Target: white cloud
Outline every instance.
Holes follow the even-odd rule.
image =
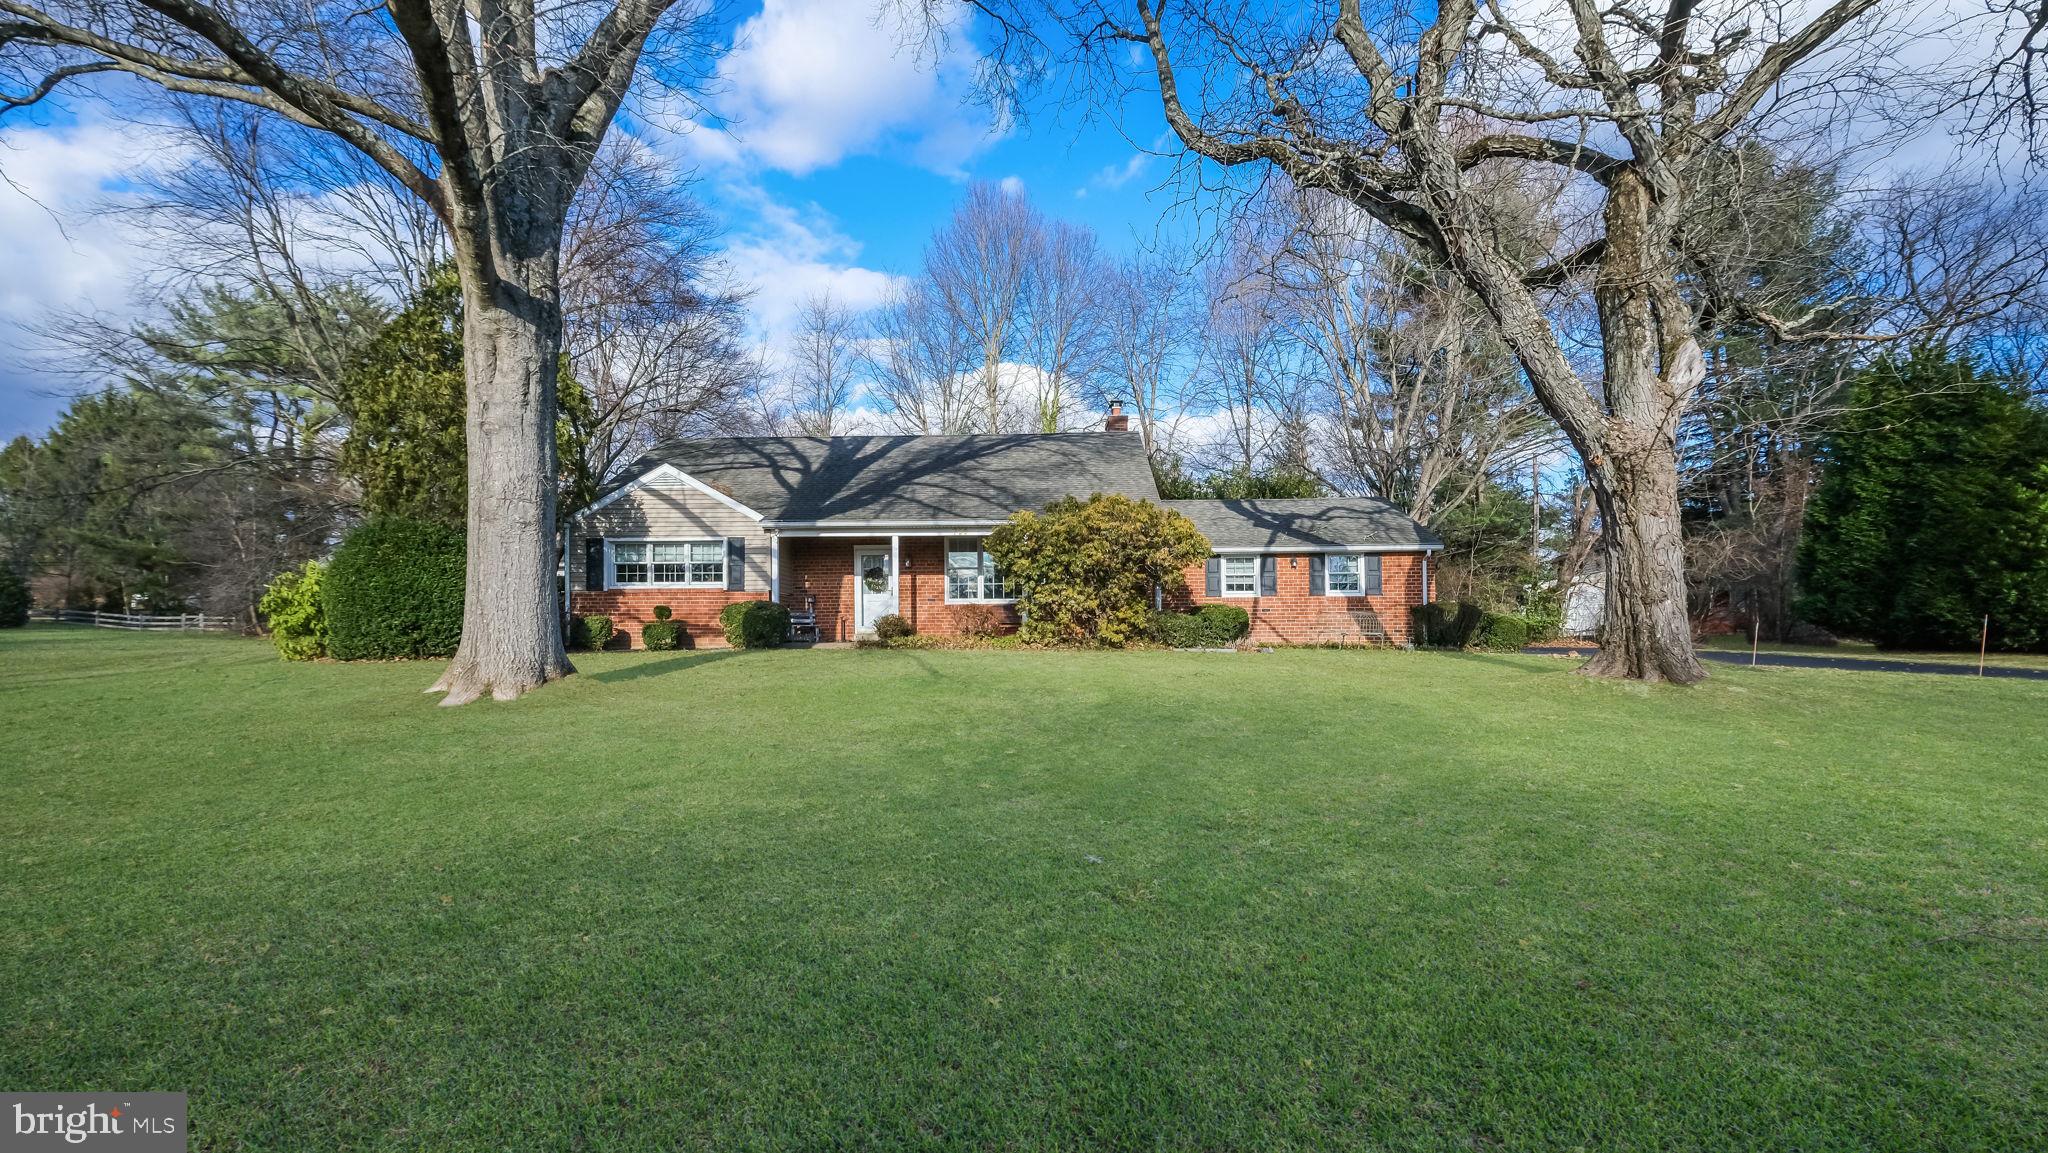
[[[999,182],[999,186],[1003,193],[1013,197],[1021,195],[1025,190],[1025,182],[1020,175],[1011,174],[1003,177]]]
[[[95,217],[90,213],[144,167],[172,162],[176,154],[143,128],[93,120],[56,128],[11,125],[0,134],[0,252],[7,253],[7,275],[0,278],[0,408],[0,437],[42,431],[63,403],[51,394],[66,391],[76,382],[44,374],[29,359],[38,341],[27,329],[57,311],[92,311],[121,317],[131,310],[130,288],[137,274],[149,264],[151,256],[117,218]]]
[[[1075,192],[1076,198],[1085,198],[1091,190],[1117,191],[1145,173],[1155,158],[1150,152],[1136,152],[1123,162],[1106,166],[1096,172],[1087,183]]]
[[[126,303],[131,271],[144,261],[118,220],[89,217],[89,211],[143,166],[164,161],[163,146],[136,129],[91,122],[60,129],[19,128],[0,133],[0,249],[10,253],[8,277],[0,280],[0,317],[19,322],[48,307],[120,307]]]
[[[861,245],[840,231],[827,213],[813,204],[799,208],[778,202],[756,187],[728,189],[728,196],[744,200],[749,228],[726,245],[725,256],[736,278],[756,291],[750,307],[756,338],[773,353],[787,344],[805,301],[828,292],[834,303],[857,313],[868,311],[881,303],[901,278],[857,264]]]
[[[708,127],[688,134],[683,147],[704,162],[746,161],[800,175],[836,163],[847,156],[900,147],[926,167],[953,175],[994,139],[988,114],[966,102],[976,63],[965,11],[956,7],[947,43],[925,58],[895,19],[877,15],[874,5],[839,0],[766,0],[761,11],[739,26],[732,50],[721,60],[717,76],[724,89],[712,108],[730,134]]]

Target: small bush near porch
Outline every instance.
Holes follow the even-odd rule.
[[[2040,1146],[2048,1034],[2048,684],[1724,667],[1691,691],[1591,682],[1553,659],[1488,654],[828,651],[578,653],[579,676],[508,705],[435,709],[432,664],[285,664],[265,641],[29,627],[0,638],[0,1083],[23,1088],[134,1087],[190,1091],[194,1149],[525,1149],[2014,1149]]]

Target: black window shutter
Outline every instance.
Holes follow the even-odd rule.
[[[604,587],[604,552],[602,538],[585,538],[584,543],[584,590],[589,591],[601,591]]]
[[[745,559],[745,540],[739,537],[727,537],[726,542],[726,587],[728,591],[742,591],[746,588]]]
[[[1277,557],[1270,555],[1260,557],[1260,591],[1262,596],[1271,596],[1277,594]]]
[[[1383,591],[1382,584],[1382,558],[1378,555],[1364,555],[1360,557],[1361,577],[1361,585],[1365,593],[1372,595],[1381,595]]]
[[[1221,597],[1221,557],[1212,556],[1207,559],[1205,570],[1205,594],[1209,597]]]
[[[1310,574],[1311,594],[1320,596],[1326,593],[1325,559],[1320,555],[1311,555],[1310,560]]]

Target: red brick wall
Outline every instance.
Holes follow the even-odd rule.
[[[1276,595],[1268,597],[1207,597],[1204,593],[1206,572],[1201,564],[1186,569],[1187,591],[1167,599],[1170,607],[1185,611],[1209,600],[1244,607],[1251,616],[1250,642],[1261,644],[1308,644],[1334,642],[1346,637],[1356,642],[1366,624],[1353,614],[1371,614],[1380,629],[1396,644],[1408,644],[1411,628],[1410,609],[1422,602],[1422,554],[1382,554],[1382,594],[1377,596],[1317,596],[1310,591],[1310,558],[1306,555],[1277,555]]]
[[[804,608],[806,593],[814,597],[821,641],[843,641],[852,639],[853,589],[853,542],[840,540],[792,538],[781,543],[780,586],[782,603],[794,611]]]
[[[875,541],[816,538],[791,538],[785,541],[781,570],[782,602],[793,610],[802,609],[807,592],[814,599],[822,640],[846,641],[853,639],[855,610],[853,560],[856,547],[887,547],[886,537]],[[944,544],[941,538],[905,537],[899,544],[898,610],[919,634],[958,635],[967,608],[945,603]],[[1013,606],[995,606],[1002,628],[1014,629],[1018,620]]]
[[[718,617],[724,606],[737,601],[767,599],[763,592],[733,592],[711,589],[637,589],[594,591],[577,589],[572,592],[573,613],[578,616],[607,615],[625,640],[612,642],[615,647],[641,648],[640,627],[654,620],[654,606],[665,604],[671,608],[674,619],[683,626],[685,647],[725,647],[725,641]]]
[[[1382,554],[1382,596],[1315,596],[1309,590],[1309,558],[1305,555],[1277,556],[1277,594],[1270,597],[1205,597],[1203,565],[1187,569],[1188,591],[1168,598],[1169,607],[1185,610],[1211,599],[1244,607],[1252,617],[1251,642],[1263,644],[1309,644],[1359,638],[1363,625],[1353,614],[1370,613],[1395,644],[1409,642],[1411,608],[1422,600],[1422,554]],[[793,610],[802,608],[807,593],[814,598],[822,640],[852,641],[855,613],[853,559],[855,547],[888,543],[829,538],[790,538],[782,541],[781,601]],[[763,598],[761,593],[690,589],[642,589],[593,592],[579,589],[572,594],[577,615],[608,614],[631,647],[640,648],[639,631],[657,604],[669,604],[691,647],[721,647],[724,642],[717,615],[728,602]],[[917,632],[932,635],[958,635],[965,609],[946,603],[941,538],[903,538],[900,546],[899,609]],[[1014,606],[996,606],[1002,628],[1013,631],[1018,622]]]

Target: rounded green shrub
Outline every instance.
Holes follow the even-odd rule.
[[[1172,648],[1191,648],[1208,647],[1201,644],[1198,625],[1193,614],[1170,611],[1155,612],[1153,623],[1153,636],[1159,643]]]
[[[1209,554],[1209,542],[1186,516],[1147,500],[1097,493],[1084,500],[1070,497],[1054,501],[1041,512],[1018,512],[986,538],[986,550],[998,567],[1003,585],[1015,595],[1022,643],[1116,647],[1146,639],[1154,630],[1154,590],[1174,591],[1185,585],[1184,569],[1201,563]]]
[[[26,583],[14,569],[0,564],[0,628],[22,627],[27,623],[30,599]]]
[[[886,614],[876,619],[874,629],[877,638],[884,641],[899,640],[913,635],[915,630],[905,618],[896,614]]]
[[[570,643],[577,647],[592,650],[603,650],[617,633],[611,617],[603,615],[586,615],[574,619],[571,624]]]
[[[653,610],[654,620],[642,626],[641,633],[643,647],[651,651],[666,651],[680,649],[684,635],[681,625],[672,619],[672,611],[669,605],[656,605]]]
[[[1497,651],[1518,651],[1529,643],[1531,638],[1531,623],[1523,617],[1503,614],[1488,614],[1480,631],[1478,644],[1487,649]]]
[[[1460,649],[1477,642],[1488,614],[1477,604],[1470,602],[1433,602],[1414,607],[1411,613],[1414,640],[1424,646]]]
[[[446,656],[454,652],[461,638],[465,569],[465,544],[462,532],[441,525],[395,517],[375,517],[353,530],[338,549],[321,581],[330,655],[341,660],[386,659]]]
[[[1193,614],[1201,622],[1206,635],[1222,645],[1232,644],[1248,635],[1250,624],[1250,615],[1246,609],[1237,605],[1211,603],[1200,606]]]
[[[1154,615],[1154,637],[1162,644],[1175,648],[1222,648],[1231,646],[1248,634],[1250,622],[1249,613],[1241,606],[1213,603],[1204,605],[1189,613],[1161,612]]]
[[[317,659],[327,655],[329,640],[322,589],[325,566],[319,561],[308,561],[302,568],[281,573],[268,585],[257,607],[265,619],[272,640],[283,659],[300,661]]]
[[[735,648],[760,648],[778,646],[787,635],[789,616],[787,608],[777,603],[763,600],[733,602],[721,609],[720,622],[727,643]]]

